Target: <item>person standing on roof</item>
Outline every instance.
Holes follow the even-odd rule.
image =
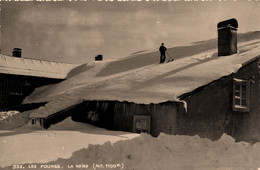
[[[166,55],[165,54],[167,49],[164,45],[164,43],[161,43],[161,45],[159,49],[160,53],[160,63],[164,63],[166,58]]]

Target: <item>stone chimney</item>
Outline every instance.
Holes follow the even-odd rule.
[[[226,20],[218,23],[217,27],[218,29],[218,56],[224,56],[231,55],[235,53],[237,53],[237,33],[238,23],[236,19],[232,18],[233,19]]]

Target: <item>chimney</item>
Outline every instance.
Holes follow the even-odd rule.
[[[233,19],[226,20],[218,23],[217,27],[218,29],[218,56],[226,56],[231,55],[237,53],[237,33],[238,23],[236,19],[232,18]]]
[[[17,57],[21,58],[22,54],[22,49],[18,48],[14,48],[12,54],[13,52],[13,57]]]
[[[103,59],[103,55],[100,54],[95,57],[95,61],[102,61]]]

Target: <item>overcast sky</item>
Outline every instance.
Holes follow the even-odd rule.
[[[172,47],[198,41],[217,38],[217,23],[223,20],[234,18],[238,20],[239,25],[238,32],[260,31],[260,1],[232,0],[223,1],[215,0],[208,2],[184,2],[184,0],[180,2],[115,2],[44,2],[2,2],[1,21],[2,34],[1,36],[2,48],[2,53],[11,55],[13,48],[18,47],[23,49],[23,57],[65,62],[74,63],[84,63],[94,59],[97,54],[103,54],[105,59],[122,57],[138,51],[157,49],[163,41],[167,47]]]

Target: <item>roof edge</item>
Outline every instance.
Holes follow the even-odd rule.
[[[76,66],[80,64],[67,63],[65,62],[52,61],[39,59],[31,58],[20,57],[22,58],[11,56],[12,55],[0,54],[1,56],[13,58],[13,57],[17,59],[26,60],[33,60],[43,62],[47,62],[61,64],[75,65]]]
[[[210,86],[215,84],[216,83],[220,80],[224,79],[234,74],[235,73],[231,73],[231,74],[224,76],[221,77],[213,81],[206,84],[195,89],[190,92],[185,93],[177,97],[179,100],[184,100],[189,97],[195,94],[196,94],[202,90],[203,90]]]
[[[177,97],[179,100],[183,100],[192,95],[197,93],[202,90],[214,84],[218,81],[222,79],[226,78],[232,75],[233,74],[235,73],[231,73],[231,74],[224,76],[223,76],[218,79],[214,80],[211,82],[199,87],[195,89],[190,92],[185,93]],[[260,59],[260,55],[257,56],[243,63],[242,62],[242,66],[237,70],[239,70],[244,67],[250,64],[256,60]]]
[[[243,63],[242,62],[242,67],[239,68],[241,68],[245,66],[250,64],[256,60],[260,59],[260,55],[259,55],[255,57]]]

